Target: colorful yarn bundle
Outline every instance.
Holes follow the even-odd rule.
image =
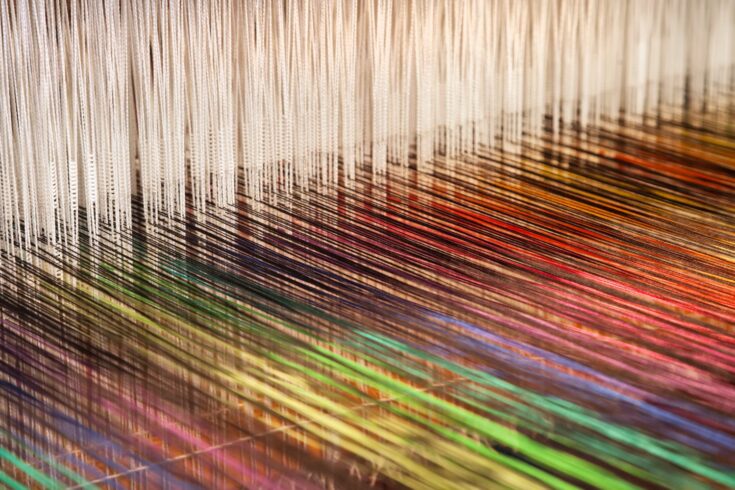
[[[627,488],[733,488],[735,481],[735,151],[732,111],[679,123],[608,125],[589,133],[562,132],[557,140],[547,136],[515,153],[487,150],[462,160],[439,159],[432,174],[396,167],[384,177],[358,171],[355,180],[323,185],[318,191],[273,195],[259,202],[241,196],[236,206],[180,220],[145,221],[139,202],[133,208],[133,230],[119,234],[106,230],[64,248],[41,247],[2,266],[0,350],[0,484],[9,488]]]

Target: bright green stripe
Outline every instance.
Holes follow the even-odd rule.
[[[362,336],[401,351],[410,353],[416,356],[439,365],[479,383],[504,389],[517,394],[547,410],[623,444],[635,446],[655,456],[730,487],[735,487],[735,475],[724,473],[686,456],[676,452],[676,450],[684,452],[686,448],[671,442],[663,443],[635,430],[615,425],[593,416],[589,411],[575,404],[559,398],[545,397],[518,387],[480,371],[453,363],[442,358],[410,348],[409,346],[375,333],[362,331],[357,333]]]
[[[11,438],[18,443],[22,445],[40,459],[62,473],[76,483],[80,485],[90,485],[85,478],[62,464],[58,463],[52,458],[45,455],[36,450],[18,438],[4,431],[0,430],[0,434],[4,434],[7,437]],[[96,486],[92,486],[92,488],[99,488]]]
[[[4,448],[0,448],[0,458],[5,459],[39,483],[45,488],[54,489],[62,489],[65,487],[60,483],[24,462]]]
[[[303,354],[329,365],[362,382],[368,381],[357,376],[351,375],[345,366],[356,372],[373,379],[379,388],[399,394],[406,394],[431,406],[441,409],[454,420],[506,445],[514,445],[522,452],[544,465],[566,473],[570,476],[593,485],[613,489],[633,489],[637,487],[595,465],[568,454],[551,449],[501,425],[486,419],[407,385],[318,346],[313,346],[321,355],[301,349]]]
[[[28,490],[28,488],[20,483],[13,479],[1,470],[0,471],[0,482],[6,485],[13,490]]]
[[[431,422],[427,420],[418,420],[415,415],[396,407],[390,407],[390,409],[400,413],[404,416],[431,427],[435,431],[443,435],[447,438],[463,445],[479,454],[499,463],[501,463],[517,471],[524,473],[557,489],[562,490],[576,490],[578,487],[525,462],[492,450],[472,439],[456,432],[448,428]]]

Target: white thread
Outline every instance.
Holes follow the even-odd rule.
[[[341,170],[348,182],[367,161],[375,174],[384,174],[392,163],[426,170],[438,152],[454,159],[500,143],[507,151],[517,151],[543,133],[545,118],[550,115],[554,134],[570,123],[585,131],[603,121],[623,117],[638,121],[663,112],[674,118],[685,109],[717,111],[732,91],[735,63],[735,0],[254,0],[245,2],[229,0],[0,0],[0,238],[3,250],[76,240],[79,235],[78,207],[85,205],[89,233],[95,236],[103,226],[117,232],[130,227],[132,196],[140,191],[147,220],[185,214],[188,192],[195,212],[202,213],[208,205],[234,205],[241,176],[245,193],[261,201],[270,191],[337,183]]]

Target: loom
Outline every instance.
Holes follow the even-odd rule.
[[[0,489],[489,488],[728,489],[735,483],[735,0],[0,0]]]

